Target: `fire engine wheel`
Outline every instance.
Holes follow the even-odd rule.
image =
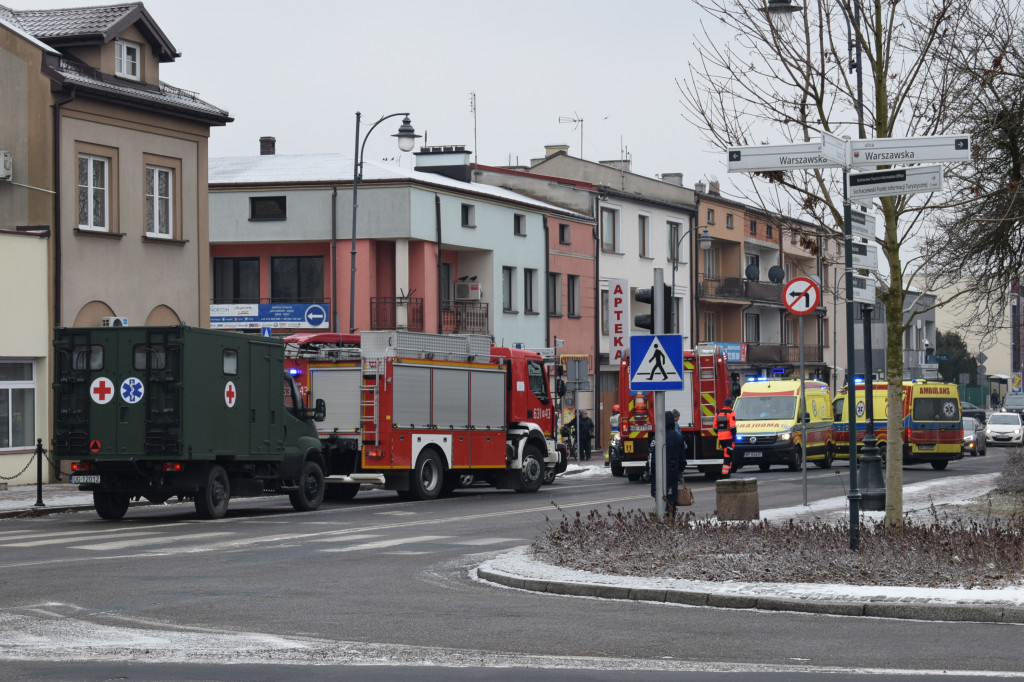
[[[949,461],[943,460],[941,461],[932,461],[930,464],[934,470],[945,470]]]
[[[771,465],[766,463],[763,463],[758,465],[760,471],[763,472],[767,472],[771,469]]]
[[[544,463],[540,453],[536,446],[532,445],[525,445],[522,464],[520,471],[518,492],[527,492],[531,493],[536,492],[540,489],[544,481]]]
[[[202,519],[218,519],[224,517],[227,511],[230,495],[230,489],[227,475],[223,467],[215,464],[209,471],[206,485],[195,494],[195,506],[198,516]]]
[[[437,454],[433,452],[425,452],[420,457],[412,474],[410,485],[410,490],[413,494],[414,499],[423,500],[429,500],[436,499],[441,493],[444,477],[444,469]]]
[[[625,473],[621,462],[611,461],[610,466],[611,472],[614,477],[624,477]]]
[[[634,470],[630,470],[626,475],[629,481],[634,482],[640,481],[643,475],[643,472]]]
[[[94,505],[99,516],[104,519],[111,520],[118,520],[124,517],[129,506],[130,499],[128,495],[124,493],[111,492],[105,491],[94,491],[93,494]]]
[[[335,483],[325,485],[325,490],[324,499],[328,501],[337,502],[348,501],[354,498],[359,491],[360,487],[359,483]]]
[[[306,461],[303,466],[298,483],[298,490],[289,493],[290,502],[296,511],[313,511],[319,508],[325,496],[325,483],[323,473],[319,465],[311,461]]]
[[[545,468],[543,482],[546,486],[547,485],[553,484],[557,475],[556,470],[553,466],[552,468]]]

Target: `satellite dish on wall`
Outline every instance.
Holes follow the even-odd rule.
[[[768,275],[769,279],[772,283],[781,284],[783,281],[785,274],[785,272],[783,268],[777,265],[776,265],[769,268]]]
[[[746,267],[745,272],[745,276],[748,280],[753,281],[757,281],[759,278],[759,269],[757,265],[751,264]]]

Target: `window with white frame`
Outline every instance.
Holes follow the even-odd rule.
[[[559,244],[571,244],[571,230],[569,224],[559,224]]]
[[[548,288],[547,292],[548,302],[548,312],[550,316],[562,316],[561,293],[561,273],[548,273]]]
[[[568,315],[571,317],[581,317],[580,282],[580,275],[569,275],[567,282],[568,306]]]
[[[32,447],[35,443],[36,426],[35,419],[35,387],[34,364],[30,361],[8,360],[0,360],[0,449]]]
[[[610,208],[601,208],[601,247],[604,252],[618,252],[618,211]]]
[[[704,321],[705,333],[703,341],[705,342],[709,342],[717,340],[716,317],[716,313],[713,311],[705,311],[704,316]]]
[[[526,219],[525,215],[519,214],[514,214],[514,234],[518,236],[526,236]]]
[[[115,74],[122,77],[136,80],[140,80],[139,71],[140,45],[133,42],[122,40],[117,40],[115,46]]]
[[[516,268],[506,266],[502,268],[503,296],[503,310],[506,312],[514,312],[516,301]]]
[[[718,249],[713,247],[703,251],[704,265],[704,275],[706,279],[717,279],[718,273],[717,265],[718,259]]]
[[[461,204],[461,225],[464,227],[476,227],[475,214],[475,205],[471,204]]]
[[[173,238],[173,218],[172,214],[173,200],[173,169],[157,166],[147,165],[145,171],[145,208],[146,234],[151,237],[166,238]]]
[[[707,225],[711,225],[715,224],[715,214],[714,210],[709,208],[707,211]]]
[[[650,217],[641,213],[638,217],[639,256],[642,258],[647,258],[651,257],[650,231]]]
[[[601,334],[606,336],[610,334],[610,294],[608,290],[603,290],[600,295],[601,315]]]
[[[78,223],[80,229],[105,231],[109,230],[109,220],[108,216],[109,204],[109,158],[85,154],[78,154]]]
[[[733,214],[727,212],[726,217],[726,226],[729,230],[734,228],[733,218]]]
[[[680,232],[680,224],[675,222],[667,222],[668,242],[668,261],[677,262],[679,256],[678,251],[680,246],[679,242]]]
[[[747,313],[744,318],[744,341],[748,343],[760,343],[760,315]]]
[[[533,313],[537,312],[537,270],[526,268],[524,271],[524,311],[528,313]]]

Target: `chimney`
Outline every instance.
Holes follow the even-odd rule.
[[[415,159],[415,170],[423,172],[429,172],[465,182],[471,182],[472,178],[470,165],[471,151],[466,149],[465,145],[446,145],[442,146],[427,146],[421,147],[420,151],[414,153]]]
[[[276,151],[276,138],[272,136],[263,136],[259,138],[260,146],[260,155],[275,155]]]
[[[680,173],[664,173],[660,176],[662,181],[676,186],[683,187],[683,173],[679,172]]]
[[[710,181],[709,186],[709,194],[717,196],[721,195],[720,194],[720,183],[717,181]]]
[[[598,161],[599,164],[613,168],[620,171],[631,172],[631,159],[623,159],[619,160],[612,160]]]
[[[559,145],[545,145],[545,158],[549,157],[555,154],[560,152],[568,154],[569,149],[569,145],[561,144]]]
[[[707,185],[703,181],[699,181],[695,183],[694,190],[697,193],[702,194],[707,192]]]

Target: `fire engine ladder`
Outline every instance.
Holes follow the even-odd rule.
[[[377,444],[379,440],[379,387],[384,364],[384,358],[365,359],[364,357],[361,384],[360,408],[362,439],[364,444],[368,443]]]
[[[697,359],[697,369],[700,407],[701,413],[701,429],[703,435],[713,435],[714,424],[717,407],[716,359],[719,351],[714,344],[698,344],[696,351]]]

